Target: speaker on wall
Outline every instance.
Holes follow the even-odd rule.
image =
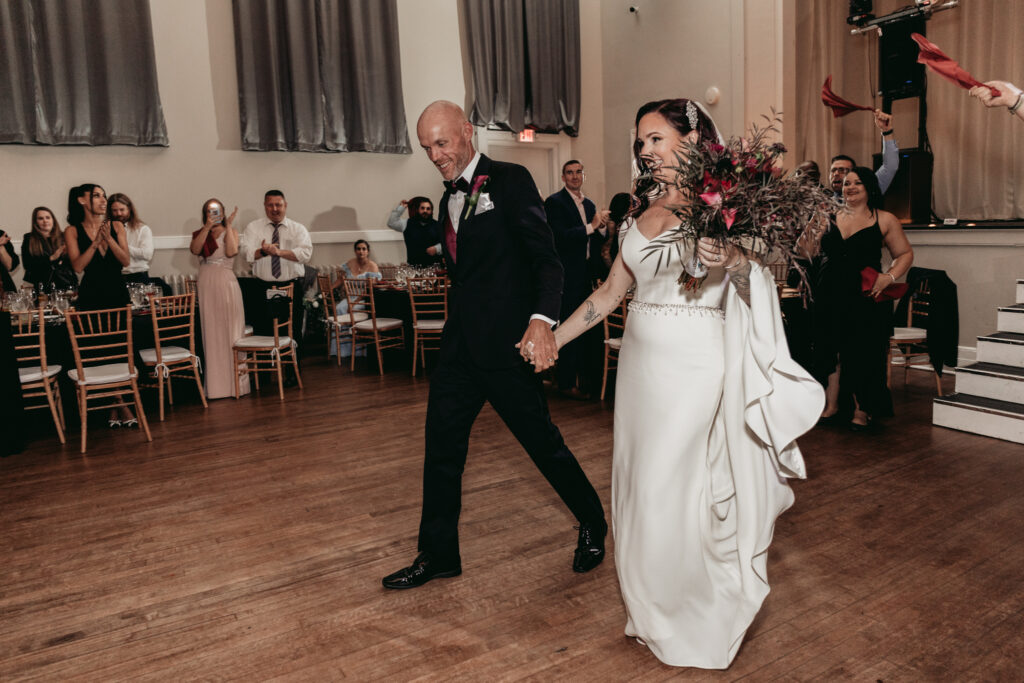
[[[904,223],[927,224],[931,219],[931,197],[933,158],[931,152],[917,149],[906,149],[899,152],[899,167],[893,181],[884,196],[884,209],[894,214]],[[881,166],[882,154],[875,154],[873,158],[875,170]]]
[[[925,18],[917,18],[902,21],[885,26],[879,40],[879,89],[882,95],[890,99],[899,99],[918,96],[925,92],[925,66],[917,63],[919,48],[909,35],[915,32],[925,35]]]

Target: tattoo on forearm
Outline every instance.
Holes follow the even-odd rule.
[[[586,326],[589,328],[600,319],[600,315],[597,312],[593,301],[588,299],[585,303],[586,309],[585,309],[583,318]]]
[[[743,265],[736,269],[729,272],[730,280],[735,288],[737,293],[744,302],[749,306],[750,304],[750,275],[751,269],[750,262],[746,261]]]

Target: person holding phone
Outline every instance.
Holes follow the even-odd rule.
[[[239,251],[239,235],[233,224],[238,212],[237,206],[225,220],[224,204],[218,199],[212,198],[203,204],[201,213],[202,227],[192,233],[191,252],[199,257],[200,263],[197,285],[205,362],[205,389],[208,400],[234,396],[234,371],[233,343],[243,336],[245,323],[242,295],[234,270],[234,260]],[[245,376],[239,381],[239,395],[246,394],[250,391],[249,377]]]

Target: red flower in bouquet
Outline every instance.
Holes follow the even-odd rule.
[[[770,134],[777,133],[781,118],[773,111],[773,118],[765,117],[767,124],[763,127],[754,126],[746,138],[732,137],[723,144],[711,141],[685,143],[683,152],[677,155],[674,178],[670,183],[684,196],[694,200],[670,208],[682,224],[653,240],[646,248],[645,258],[657,255],[659,267],[670,264],[673,251],[682,259],[684,241],[694,242],[705,237],[737,246],[759,260],[780,259],[792,266],[797,253],[797,243],[809,225],[836,208],[835,201],[827,189],[781,173],[781,159],[786,150],[784,144],[769,141]],[[689,275],[684,270],[679,279],[681,283],[694,288],[702,280]]]

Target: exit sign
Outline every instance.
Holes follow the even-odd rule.
[[[527,129],[519,132],[518,137],[519,142],[530,143],[534,142],[534,130],[531,129]]]

